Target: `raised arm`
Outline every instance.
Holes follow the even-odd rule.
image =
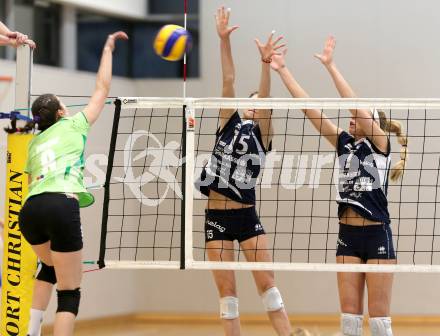
[[[112,68],[113,52],[115,48],[115,42],[119,39],[127,40],[128,36],[123,32],[119,31],[108,36],[107,40],[104,46],[97,76],[95,89],[89,102],[84,111],[84,113],[90,125],[92,125],[98,118],[104,107],[110,89],[112,77]]]
[[[229,98],[235,97],[235,91],[234,87],[235,77],[235,70],[232,56],[232,52],[230,40],[230,34],[240,27],[236,26],[229,26],[229,19],[231,10],[222,7],[217,10],[216,19],[216,26],[218,35],[220,39],[221,67],[222,65],[222,97]],[[235,111],[234,109],[220,109],[220,129],[222,129]]]
[[[327,40],[322,54],[315,54],[315,57],[320,60],[328,71],[339,93],[342,98],[355,98],[356,94],[337,68],[333,58],[334,51],[336,46],[336,41],[333,36],[329,36]],[[384,131],[380,128],[379,124],[374,121],[372,112],[365,109],[351,109],[350,111],[353,117],[357,119],[357,123],[362,130],[382,152],[387,152],[388,148],[388,141]]]
[[[273,41],[274,34],[273,30],[266,43],[262,44],[257,38],[255,41],[261,57],[261,72],[260,83],[258,93],[258,98],[266,98],[270,97],[271,79],[270,68],[270,64],[272,61],[272,57],[276,54],[281,54],[277,51],[281,48],[285,47],[285,44],[279,44],[284,37],[280,36]],[[256,110],[254,117],[259,125],[264,145],[266,149],[268,148],[273,135],[273,127],[271,118],[272,110]]]
[[[322,135],[335,147],[337,146],[338,135],[343,131],[335,125],[323,112],[315,109],[303,109],[304,114],[311,122],[318,131]],[[276,71],[277,71],[286,87],[290,93],[294,98],[308,98],[309,96],[296,80],[285,64],[285,56],[288,50],[286,50],[280,55],[274,55],[272,60],[271,67]]]
[[[12,32],[4,23],[0,22],[0,45],[7,46],[17,47],[23,44],[28,44],[31,48],[35,48],[36,46],[34,42],[28,38],[28,36],[19,32]]]
[[[2,22],[0,20],[0,35],[6,35],[11,32],[7,26]]]

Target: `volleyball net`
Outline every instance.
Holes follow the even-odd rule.
[[[438,206],[439,201],[440,149],[440,99],[292,99],[148,98],[117,98],[106,179],[99,263],[101,267],[122,268],[137,268],[270,270],[405,272],[440,272],[440,228]],[[376,109],[384,112],[387,118],[399,121],[408,137],[409,156],[402,179],[388,185],[388,201],[397,265],[372,265],[336,264],[336,250],[338,234],[337,196],[337,155],[334,148],[314,129],[300,109],[319,109],[342,129],[347,129],[351,115],[348,109]],[[215,143],[220,108],[245,109],[272,109],[273,149],[268,154],[256,186],[257,202],[256,207],[269,242],[269,251],[273,262],[247,262],[239,245],[235,245],[235,262],[212,262],[208,260],[204,230],[206,199],[193,185],[211,155]],[[401,147],[395,135],[390,135],[392,165],[399,161]]]

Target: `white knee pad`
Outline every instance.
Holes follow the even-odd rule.
[[[225,296],[227,297],[222,297],[220,300],[220,318],[223,319],[229,320],[230,319],[235,319],[239,317],[238,303],[238,299],[237,297],[229,296]]]
[[[377,317],[373,318],[369,318],[369,322],[371,333],[372,336],[392,336],[391,318],[389,317]]]
[[[262,297],[263,304],[266,310],[266,311],[270,312],[277,311],[285,307],[280,293],[277,287],[272,287],[264,292],[261,297]]]
[[[343,335],[346,336],[362,336],[363,321],[363,317],[362,315],[343,313],[341,315],[341,330]]]

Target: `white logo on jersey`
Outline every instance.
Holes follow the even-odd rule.
[[[208,230],[206,231],[207,237],[207,239],[212,239],[213,237],[213,230]]]
[[[353,190],[356,191],[372,191],[373,189],[373,180],[369,177],[359,177],[355,184],[354,185]]]
[[[263,230],[263,226],[260,224],[256,224],[255,227],[255,231],[262,231]]]
[[[386,253],[386,248],[384,246],[380,246],[378,249],[377,253],[380,255],[385,255]]]
[[[177,179],[174,172],[170,168],[177,168],[182,164],[182,160],[175,153],[180,146],[179,142],[173,141],[164,146],[160,142],[155,135],[147,131],[139,130],[130,135],[127,139],[124,150],[124,177],[115,178],[118,182],[122,182],[129,187],[130,190],[141,203],[148,206],[157,206],[165,199],[169,189],[173,190],[178,197],[182,199],[182,193]],[[157,178],[166,182],[166,189],[154,199],[152,199],[145,195],[142,190],[143,186]],[[144,136],[148,137],[149,142],[157,146],[150,146],[137,155],[133,159],[133,151],[136,141]],[[144,165],[143,170],[143,174],[139,176],[135,176],[133,169],[133,162],[143,159]],[[152,160],[146,165],[147,159],[152,157]]]
[[[341,238],[338,238],[337,241],[337,246],[341,245],[342,246],[347,247],[348,245],[347,244],[343,242]]]

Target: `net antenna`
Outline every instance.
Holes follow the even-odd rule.
[[[110,165],[105,203],[108,204],[107,226],[103,230],[104,242],[101,248],[101,260],[108,268],[163,268],[310,271],[385,272],[440,272],[440,218],[437,209],[440,201],[438,195],[440,176],[440,99],[336,99],[166,98],[122,97],[117,100],[120,104],[119,125],[113,129],[112,139],[114,158]],[[337,205],[335,199],[337,170],[335,168],[336,152],[305,118],[302,109],[322,110],[339,127],[347,129],[351,115],[349,109],[376,109],[385,113],[387,118],[399,121],[408,137],[409,158],[402,181],[396,183],[388,182],[388,204],[398,265],[368,264],[336,264],[335,256],[338,233]],[[212,152],[219,121],[218,111],[222,108],[237,109],[271,109],[274,129],[273,150],[268,156],[257,190],[257,209],[268,237],[273,263],[246,262],[242,250],[236,245],[236,262],[208,262],[205,245],[204,212],[206,201],[194,187],[194,182]],[[399,160],[400,147],[395,136],[390,134],[392,165]],[[186,107],[185,119],[182,124],[182,106]]]
[[[183,61],[183,98],[186,98],[186,94],[187,66],[187,48],[185,48],[185,51]],[[187,23],[188,9],[188,5],[187,1],[189,0],[184,0],[184,29],[187,30]]]

